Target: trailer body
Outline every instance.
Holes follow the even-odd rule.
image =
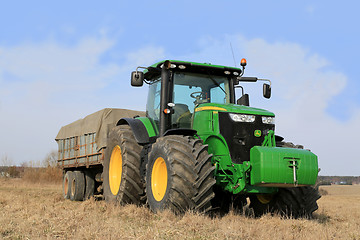
[[[118,121],[123,118],[132,118],[138,116],[145,116],[145,112],[124,109],[110,108],[105,108],[67,125],[62,127],[55,139],[58,145],[58,164],[62,169],[87,168],[101,167],[104,159],[104,150],[106,147],[106,141],[108,134],[113,127],[117,125]]]

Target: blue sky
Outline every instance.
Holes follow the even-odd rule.
[[[360,165],[356,144],[360,131],[358,127],[360,120],[360,90],[358,62],[360,35],[357,25],[360,21],[358,10],[360,4],[356,1],[337,2],[333,1],[226,1],[222,2],[216,1],[126,1],[64,1],[57,3],[46,1],[13,1],[0,4],[0,158],[8,157],[15,164],[43,159],[46,154],[57,147],[54,139],[60,127],[105,107],[129,108],[143,110],[145,106],[147,87],[132,89],[129,83],[130,72],[140,65],[147,65],[163,59],[178,59],[234,66],[230,46],[232,44],[237,62],[244,56],[248,61],[246,75],[270,78],[273,83],[273,98],[267,101],[261,97],[261,86],[248,86],[251,104],[256,107],[266,108],[275,112],[277,119],[277,132],[288,140],[303,145],[318,154],[322,175],[359,175]]]

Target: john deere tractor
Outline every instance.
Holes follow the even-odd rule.
[[[318,178],[318,160],[314,153],[284,141],[282,137],[275,135],[275,114],[269,111],[249,106],[249,97],[241,86],[242,82],[268,81],[262,85],[264,98],[271,98],[271,81],[254,77],[242,77],[247,61],[243,59],[240,68],[180,61],[162,61],[148,67],[139,67],[131,74],[131,85],[137,87],[142,86],[144,82],[149,85],[149,90],[145,117],[121,118],[109,134],[104,160],[103,179],[104,196],[106,200],[121,203],[140,203],[145,201],[154,212],[168,208],[177,213],[182,213],[188,210],[204,212],[221,211],[228,211],[231,206],[240,210],[249,201],[256,217],[266,212],[277,212],[283,215],[294,217],[310,217],[318,207],[316,202],[321,196],[313,186]],[[242,95],[236,101],[235,88],[242,88]]]

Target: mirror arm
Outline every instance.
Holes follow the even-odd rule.
[[[136,76],[137,78],[138,76],[138,70],[139,68],[144,69],[148,69],[148,67],[146,67],[138,66],[135,71],[136,73],[135,72]],[[150,84],[147,80],[143,79],[143,80],[146,84]]]
[[[235,86],[235,88],[241,88],[242,90],[242,95],[244,95],[244,88],[241,86]]]
[[[258,81],[265,81],[269,82],[270,88],[271,86],[271,81],[268,79],[258,79]]]
[[[149,69],[146,67],[138,66],[136,69],[136,74],[138,74],[138,70],[139,68],[144,69]]]

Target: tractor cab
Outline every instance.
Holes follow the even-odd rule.
[[[193,119],[196,108],[203,104],[208,103],[226,105],[235,103],[235,88],[242,87],[238,85],[240,81],[257,82],[257,78],[242,77],[246,63],[242,62],[243,69],[208,64],[206,63],[202,64],[198,63],[178,61],[162,61],[146,68],[144,72],[136,71],[132,73],[132,86],[142,86],[143,81],[149,85],[149,91],[146,109],[147,117],[151,119],[154,123],[163,133],[169,129],[188,129],[193,128]],[[237,104],[242,105],[249,106],[249,96],[242,91],[242,95],[236,102]],[[267,89],[268,99],[270,96],[270,87],[266,88],[264,84],[264,89]]]

